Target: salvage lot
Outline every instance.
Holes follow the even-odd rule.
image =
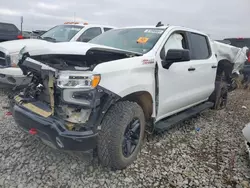
[[[53,150],[18,129],[12,117],[3,115],[8,111],[2,109],[6,104],[6,97],[1,91],[0,98],[1,103],[0,140],[0,187],[36,187],[40,186],[49,187],[130,187],[183,187],[187,186],[194,187],[203,187],[204,185],[208,187],[242,187],[247,186],[250,176],[250,168],[245,146],[243,136],[241,131],[250,118],[250,104],[249,91],[238,90],[230,93],[228,106],[225,110],[217,111],[209,111],[203,112],[200,116],[182,124],[182,126],[162,135],[154,136],[149,135],[142,151],[136,162],[125,170],[113,172],[99,166],[96,158],[92,159],[90,155],[79,153],[71,154]],[[243,105],[248,109],[242,108]]]

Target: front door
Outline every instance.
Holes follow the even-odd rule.
[[[163,56],[166,55],[169,49],[190,49],[190,44],[188,40],[188,34],[184,31],[175,31],[168,37],[165,44],[160,53],[158,53],[156,58],[158,66],[158,101],[156,122],[168,116],[176,113],[186,109],[200,102],[196,96],[197,92],[197,83],[198,75],[196,70],[197,66],[197,63],[193,61],[185,61],[172,64],[169,69],[163,68],[162,63]]]

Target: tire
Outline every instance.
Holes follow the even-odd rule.
[[[213,95],[214,99],[214,109],[216,110],[220,110],[225,108],[227,104],[228,92],[228,87],[226,82],[224,81],[216,81],[215,86],[214,97]]]
[[[141,107],[136,103],[127,101],[123,101],[115,104],[107,113],[102,122],[101,126],[101,130],[99,133],[98,143],[97,147],[98,157],[101,164],[106,167],[110,167],[114,170],[119,170],[125,168],[135,161],[143,143],[145,130],[145,119],[143,111]],[[125,142],[125,138],[130,132],[130,126],[138,127],[138,120],[140,129],[136,129],[133,134],[132,128],[131,130],[132,134],[131,139],[135,139],[139,141],[131,141],[130,144],[131,149],[133,144],[137,143],[137,145],[133,147],[133,152],[129,155],[126,155],[130,153],[125,151],[130,147],[126,144],[130,141]],[[131,122],[134,122],[132,126]]]
[[[237,74],[233,74],[231,80],[230,88],[229,88],[228,92],[233,91],[236,89],[240,87],[240,80],[239,82],[240,76]]]

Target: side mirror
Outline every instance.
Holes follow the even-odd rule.
[[[162,62],[162,66],[167,69],[169,69],[169,68],[173,63],[177,63],[185,61],[190,61],[190,51],[186,49],[169,49],[167,53],[167,54]]]

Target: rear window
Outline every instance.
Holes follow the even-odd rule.
[[[0,23],[0,31],[13,32],[17,32],[18,30],[16,26],[12,24],[4,23]]]
[[[223,40],[227,40],[231,42],[229,43],[233,46],[241,48],[246,47],[250,47],[250,38],[240,39],[242,38],[236,39],[238,38],[230,38],[226,39]]]

